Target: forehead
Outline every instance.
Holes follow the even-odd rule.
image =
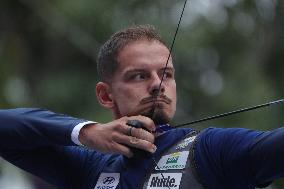
[[[127,45],[122,49],[120,51],[117,58],[119,64],[118,69],[118,71],[122,71],[126,69],[136,68],[147,69],[145,68],[160,69],[164,67],[165,67],[167,59],[169,55],[169,51],[167,47],[165,45],[158,41],[154,40],[151,41],[147,40],[140,40],[131,43]],[[168,67],[173,67],[171,57],[169,61]]]

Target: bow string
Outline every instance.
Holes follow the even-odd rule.
[[[273,105],[284,103],[284,99],[280,99],[278,100],[272,101],[265,103],[253,106],[247,107],[242,108],[223,113],[218,114],[206,117],[192,121],[171,126],[175,128],[182,127],[211,120],[220,118],[237,114],[244,112],[250,111],[267,107],[271,107]],[[177,35],[179,30],[182,19],[185,9],[188,0],[185,0],[183,6],[179,19],[174,35],[169,51],[169,54],[163,70],[162,77],[159,85],[157,95],[156,93],[155,99],[153,103],[153,107],[152,118],[156,115],[155,114],[157,100],[161,90],[162,84],[164,80],[165,75],[171,55],[172,54]],[[162,128],[166,125],[162,125],[160,127]]]

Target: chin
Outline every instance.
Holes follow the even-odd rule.
[[[150,118],[154,121],[155,125],[157,125],[166,124],[170,122],[171,118],[163,109],[157,108],[155,109],[151,109],[151,110],[141,114],[142,115]]]

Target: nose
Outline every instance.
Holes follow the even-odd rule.
[[[155,96],[156,96],[165,92],[165,87],[164,82],[163,84],[161,77],[160,79],[159,75],[155,74],[153,77],[150,88],[150,95]]]

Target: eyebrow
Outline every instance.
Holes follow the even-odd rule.
[[[130,69],[126,71],[123,75],[126,75],[137,72],[143,72],[148,69],[138,68],[136,69]],[[164,67],[159,70],[162,71],[165,69],[165,71],[168,71],[175,72],[175,69],[172,67],[165,67],[167,68]]]
[[[125,72],[124,75],[127,75],[131,73],[139,72],[143,72],[147,69],[142,69],[138,68],[140,69],[130,69]]]
[[[162,70],[169,71],[175,72],[175,71],[174,67],[164,67],[161,69],[160,70],[164,71]]]

